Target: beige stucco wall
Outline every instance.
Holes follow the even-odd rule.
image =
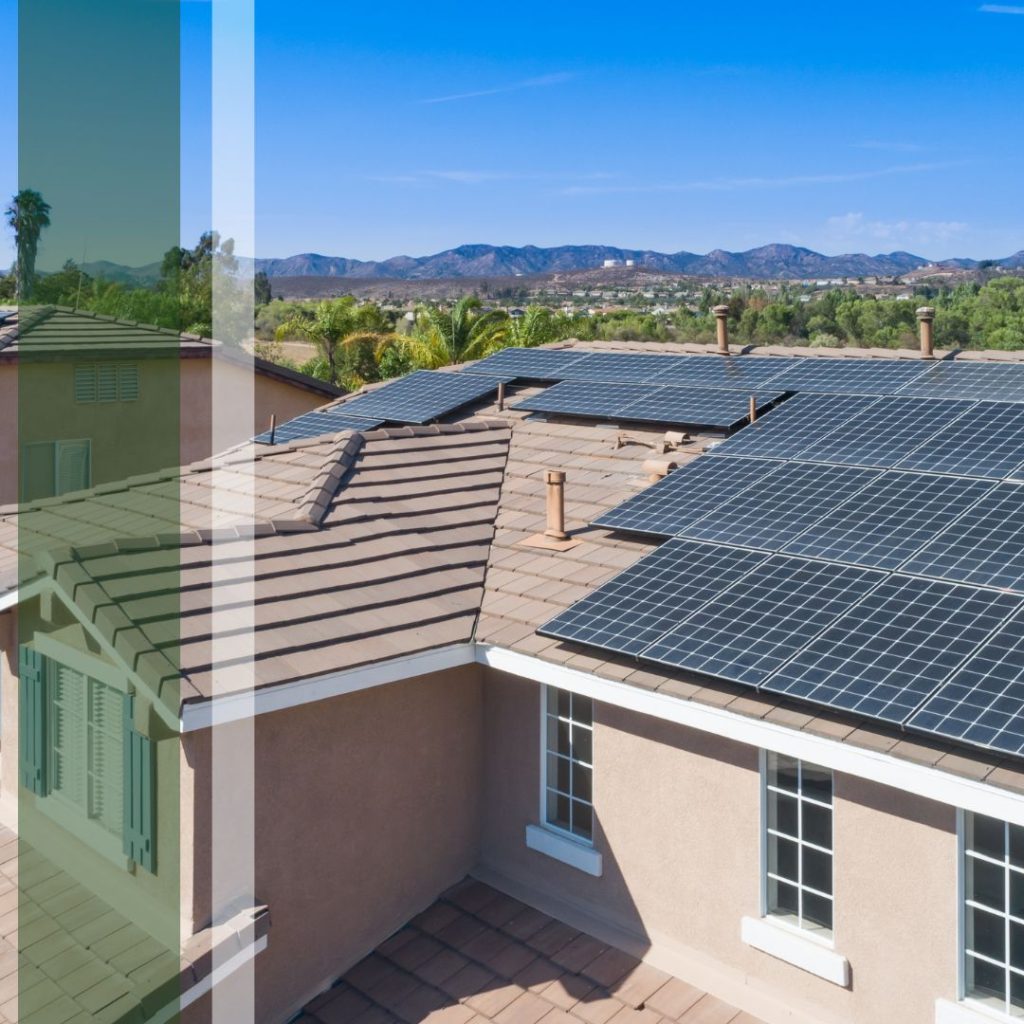
[[[841,775],[835,781],[835,946],[851,963],[853,986],[845,990],[743,944],[740,938],[741,918],[760,915],[760,791],[758,750],[604,704],[595,706],[595,846],[604,854],[603,876],[596,879],[524,847],[525,826],[539,818],[539,696],[536,684],[490,672],[484,684],[484,810],[479,873],[546,908],[561,910],[650,956],[695,983],[765,1019],[869,1023],[898,1020],[903,1024],[933,1024],[936,997],[955,998],[957,913],[955,812],[950,808]]]
[[[268,1024],[279,1024],[474,866],[479,838],[481,751],[481,694],[478,668],[468,667],[259,716],[256,720],[256,897],[271,907],[269,946],[256,960],[257,1018]],[[208,774],[209,731],[186,735],[186,756],[196,775],[197,795],[195,893],[197,923],[202,926],[209,907],[209,820],[202,817],[204,776]]]

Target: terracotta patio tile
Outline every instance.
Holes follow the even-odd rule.
[[[738,1014],[737,1010],[713,996],[705,995],[679,1018],[680,1024],[730,1024]]]
[[[493,983],[486,986],[477,993],[467,998],[463,1001],[485,1017],[493,1018],[525,992],[522,988],[514,984],[496,979]]]
[[[531,992],[524,992],[494,1017],[495,1024],[536,1024],[552,1010],[551,1004]]]
[[[677,978],[672,978],[644,1001],[646,1005],[666,1017],[677,1020],[705,995],[702,991]]]
[[[437,986],[463,968],[468,965],[469,961],[459,953],[453,950],[445,948],[428,960],[420,964],[413,969],[413,973],[422,980],[430,984]]]
[[[606,948],[582,968],[579,972],[602,986],[611,989],[629,972],[639,966],[640,962],[638,958],[615,948]]]

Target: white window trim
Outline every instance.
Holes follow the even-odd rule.
[[[591,839],[587,839],[547,821],[548,759],[548,739],[549,695],[550,690],[559,688],[542,685],[540,689],[540,754],[541,758],[539,808],[539,819],[545,829],[576,844],[587,847],[593,847],[593,816],[591,827]],[[588,802],[593,812],[595,775],[592,762],[590,766],[591,774],[591,798]],[[591,755],[593,759],[593,718],[591,724]]]
[[[741,920],[741,938],[744,943],[843,988],[850,987],[850,969],[848,959],[835,951],[831,943],[772,917],[754,918],[744,916]]]
[[[940,998],[935,1001],[935,1024],[1001,1024],[1021,1018],[1011,1018],[984,1005],[976,1003],[969,999],[957,1002]]]

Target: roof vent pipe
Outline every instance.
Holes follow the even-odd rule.
[[[547,528],[545,532],[545,536],[554,540],[561,541],[569,540],[565,530],[564,499],[564,484],[566,476],[565,471],[549,470],[546,472],[547,494]]]
[[[916,315],[919,322],[920,336],[920,351],[922,359],[934,359],[934,345],[933,324],[936,310],[932,307],[921,307],[916,310]]]
[[[497,408],[499,412],[504,411],[505,405],[505,382],[502,381],[497,384]]]
[[[728,317],[729,311],[729,306],[724,304],[712,307],[712,312],[716,318],[717,348],[718,354],[723,355],[729,355]]]

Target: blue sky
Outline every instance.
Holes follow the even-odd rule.
[[[433,252],[462,243],[537,244],[599,243],[664,250],[744,249],[776,240],[830,252],[906,249],[929,257],[1006,255],[1024,247],[1024,205],[1019,184],[1024,166],[1024,7],[953,0],[855,5],[655,2],[640,6],[524,0],[513,7],[442,0],[382,4],[257,0],[257,249],[263,257],[311,251],[366,259]],[[185,133],[183,236],[189,240],[208,222],[204,101],[208,4],[184,3]],[[15,191],[16,169],[10,146],[0,148],[0,196]],[[0,39],[14,32],[15,0],[0,0]],[[0,96],[14,87],[13,68],[0,67]],[[9,259],[9,240],[0,243],[0,266]]]

